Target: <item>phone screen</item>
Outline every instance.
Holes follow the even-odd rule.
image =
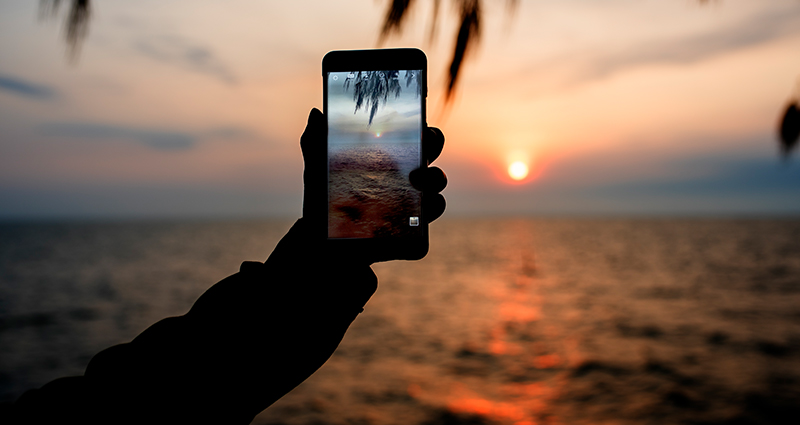
[[[327,72],[328,166],[328,239],[354,239],[416,236],[422,232],[421,193],[412,187],[409,180],[409,173],[422,165],[421,134],[423,124],[421,70]]]

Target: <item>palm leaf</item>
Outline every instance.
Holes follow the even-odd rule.
[[[407,14],[414,2],[414,0],[392,0],[387,9],[381,31],[379,37],[379,43],[383,43],[383,41],[391,35],[400,33],[405,19],[408,15]]]
[[[88,33],[88,27],[91,15],[91,5],[90,0],[72,0],[70,4],[70,8],[66,16],[65,37],[67,44],[67,53],[68,59],[72,62],[76,61],[82,44]],[[40,18],[57,17],[61,1],[59,0],[40,0],[39,5],[39,14]]]

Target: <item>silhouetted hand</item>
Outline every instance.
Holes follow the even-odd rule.
[[[377,278],[369,267],[371,260],[329,252],[309,227],[307,217],[297,221],[280,242],[265,263],[244,262],[239,272],[217,283],[202,295],[187,314],[162,320],[147,329],[131,342],[106,349],[92,359],[83,377],[62,378],[23,395],[3,419],[10,423],[150,423],[184,423],[249,424],[255,416],[310,376],[332,355],[350,325],[377,288]],[[320,156],[324,173],[325,121],[320,111],[313,109],[301,143],[306,165],[305,179],[318,170]],[[439,193],[447,183],[444,173],[437,168],[414,170],[411,181],[424,193],[424,207],[429,209],[429,217],[437,218],[445,209],[444,199]],[[444,137],[438,129],[427,129],[423,148],[430,163],[441,153]],[[306,186],[303,210],[320,197]]]

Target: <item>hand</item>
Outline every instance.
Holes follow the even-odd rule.
[[[200,297],[187,314],[162,320],[145,330],[130,343],[117,345],[98,353],[90,362],[83,377],[61,378],[22,396],[12,412],[23,421],[50,423],[61,421],[85,423],[250,423],[254,417],[314,373],[334,352],[351,323],[377,289],[377,280],[366,259],[349,258],[326,251],[326,245],[317,241],[304,214],[281,241],[265,263],[244,262],[239,272],[215,284]],[[320,111],[313,109],[301,143],[306,165],[304,181],[309,182],[309,173],[325,169],[325,120]],[[412,171],[411,184],[423,191],[423,204],[430,221],[439,217],[445,209],[444,198],[438,193],[446,186],[446,177],[438,167]],[[429,163],[438,158],[445,138],[438,129],[428,128],[423,139],[423,150]],[[304,195],[304,211],[321,197],[307,186]]]
[[[248,380],[238,383],[242,397],[248,396],[253,402],[252,411],[260,412],[315,372],[334,352],[349,326],[377,289],[377,279],[369,265],[371,261],[329,251],[324,241],[316,237],[308,215],[328,209],[313,203],[326,201],[326,187],[313,185],[328,180],[315,173],[326,173],[326,121],[319,109],[312,109],[301,142],[305,165],[304,215],[281,241],[263,266],[253,263],[239,275],[251,275],[240,283],[230,283],[227,288],[223,287],[224,281],[201,297],[188,315],[220,315],[220,305],[225,317],[239,317],[240,332],[225,336],[227,347],[236,347],[235,357],[230,359]],[[445,201],[440,193],[447,184],[446,175],[437,167],[415,169],[410,176],[411,183],[423,193],[423,207],[430,222],[444,213]],[[423,137],[423,152],[429,164],[439,156],[443,148],[444,136],[438,128],[427,128]],[[230,333],[228,326],[221,326],[221,332]],[[203,303],[208,296],[209,306]]]

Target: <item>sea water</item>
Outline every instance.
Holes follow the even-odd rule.
[[[431,225],[431,250],[423,261],[376,264],[380,288],[351,327],[337,352],[316,374],[256,418],[255,424],[740,424],[796,423],[800,410],[800,219],[442,219]],[[292,221],[144,222],[89,223],[9,223],[0,225],[0,400],[8,401],[57,377],[81,374],[92,355],[108,346],[128,341],[160,318],[186,313],[196,298],[219,279],[236,272],[241,261],[265,259]]]

